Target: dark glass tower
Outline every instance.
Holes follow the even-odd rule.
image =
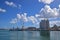
[[[49,26],[49,20],[47,19],[43,19],[45,20],[41,20],[40,25],[40,29],[43,30],[48,30]]]

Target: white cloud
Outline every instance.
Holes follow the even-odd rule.
[[[54,26],[55,24],[59,26],[60,26],[60,20],[55,20],[57,21],[50,21],[50,26]]]
[[[19,8],[20,10],[21,6],[20,4],[18,5],[17,5],[13,2],[5,1],[5,4],[9,6]]]
[[[39,17],[40,15],[39,14],[35,14],[35,17]]]
[[[37,19],[35,16],[27,16],[27,13],[23,13],[25,14],[17,14],[17,17],[13,19],[12,19],[10,23],[16,23],[22,20],[24,22],[30,22],[34,24],[38,24],[38,20]]]
[[[29,21],[33,23],[34,24],[38,22],[36,17],[34,16],[27,16],[27,13],[23,13],[25,14],[21,14],[21,18],[24,22],[28,22]]]
[[[10,23],[14,24],[22,20],[23,22],[27,22],[28,21],[27,14],[28,13],[23,13],[25,14],[17,14],[17,17],[12,19],[10,22]]]
[[[11,20],[10,23],[13,24],[14,24],[18,22],[17,18],[15,18]]]
[[[50,20],[57,20],[59,18],[47,18]]]
[[[6,1],[5,2],[6,4],[10,6],[17,7],[17,5],[12,2]]]
[[[0,12],[6,12],[6,10],[1,8],[0,7]]]
[[[45,5],[44,8],[41,9],[38,14],[35,14],[35,15],[37,19],[37,21],[38,19],[40,23],[41,20],[44,20],[44,18],[48,18],[50,21],[50,27],[52,25],[53,27],[54,24],[58,24],[56,25],[60,26],[60,21],[57,19],[60,19],[60,7],[58,8],[52,8],[48,5]],[[60,6],[60,5],[59,4],[59,6]]]
[[[39,21],[46,19],[44,18],[38,18]]]
[[[38,0],[39,2],[43,2],[45,4],[49,4],[53,2],[55,0]]]
[[[21,19],[21,15],[19,14],[17,14],[17,19],[20,20]]]
[[[25,22],[29,21],[28,20],[27,15],[27,13],[23,13],[25,14],[21,14],[21,19]]]
[[[10,23],[16,23],[21,20],[25,22],[30,22],[34,24],[39,25],[39,22],[42,20],[44,20],[44,18],[48,18],[50,21],[51,19],[50,24],[50,25],[54,25],[55,24],[60,25],[60,21],[57,21],[57,18],[60,18],[60,8],[52,8],[48,5],[45,5],[44,8],[41,9],[39,13],[40,14],[36,14],[33,16],[27,16],[27,13],[23,13],[19,14],[21,13],[17,14],[17,17],[13,19],[12,19]],[[56,21],[55,22],[55,20],[56,20]]]
[[[59,7],[60,9],[60,5],[59,3]]]
[[[60,11],[59,13],[60,9],[58,8],[59,9],[55,8],[52,9],[49,5],[45,5],[44,8],[41,9],[38,15],[40,15],[40,18],[51,18],[60,17]]]
[[[33,23],[36,23],[37,21],[37,19],[33,16],[31,16],[27,18]]]

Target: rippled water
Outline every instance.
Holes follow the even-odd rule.
[[[60,40],[60,31],[49,31],[51,32],[47,31],[0,31],[0,40]]]

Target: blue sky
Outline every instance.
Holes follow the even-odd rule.
[[[38,27],[40,26],[38,25],[41,20],[45,18],[48,18],[50,22],[50,26],[51,26],[55,24],[59,25],[60,23],[60,17],[59,19],[60,15],[59,17],[60,13],[59,14],[60,10],[60,1],[58,0],[0,0],[0,28],[12,28],[13,26],[16,27],[18,26],[20,29],[22,25],[22,20],[24,22],[24,26],[27,27],[31,26]]]

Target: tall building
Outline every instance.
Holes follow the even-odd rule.
[[[49,26],[49,20],[47,19],[43,19],[45,20],[41,20],[40,25],[40,29],[43,30],[48,30]]]

